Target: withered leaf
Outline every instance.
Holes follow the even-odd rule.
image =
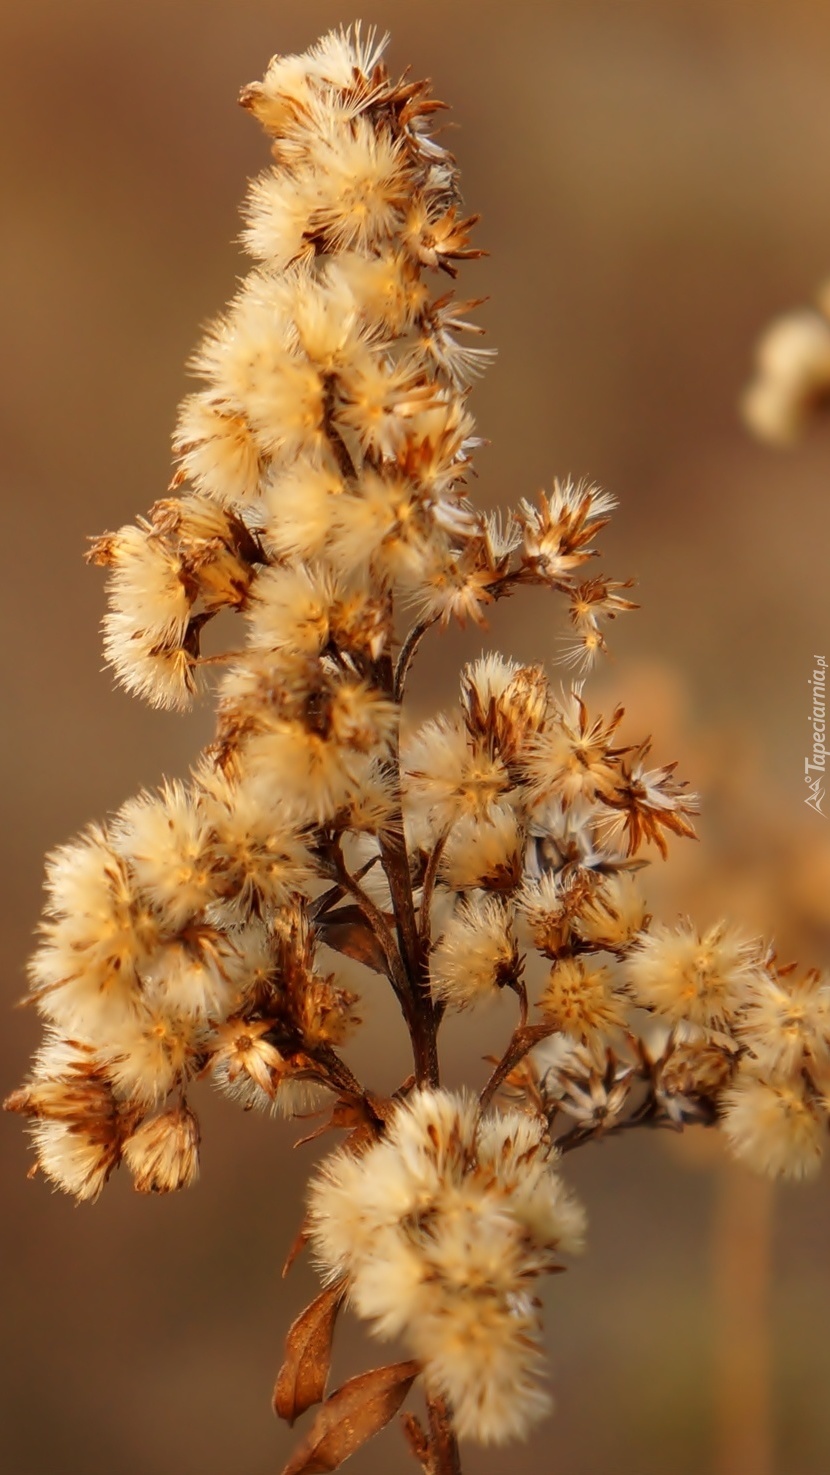
[[[337,1468],[370,1438],[386,1426],[399,1409],[420,1369],[418,1361],[409,1361],[368,1371],[352,1378],[328,1398],[319,1410],[312,1427],[283,1470],[281,1475],[326,1475]]]
[[[283,1279],[287,1276],[295,1261],[302,1252],[309,1240],[307,1220],[304,1220],[288,1251],[281,1273]]]
[[[391,1104],[369,1092],[364,1098],[358,1099],[341,1100],[336,1103],[328,1118],[310,1133],[297,1140],[294,1144],[295,1149],[318,1139],[331,1130],[353,1128],[347,1142],[346,1147],[358,1133],[357,1151],[365,1140],[371,1143],[379,1134],[381,1123],[389,1118]]]
[[[376,972],[387,975],[388,971],[385,955],[373,930],[357,906],[347,905],[327,914],[318,921],[316,931],[319,938],[333,949],[359,962]]]
[[[336,1318],[345,1294],[345,1282],[341,1280],[324,1290],[294,1321],[287,1335],[284,1361],[278,1375],[273,1396],[274,1411],[290,1425],[308,1408],[323,1399],[330,1365],[332,1342]]]

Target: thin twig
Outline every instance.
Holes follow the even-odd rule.
[[[309,915],[312,922],[317,920],[328,912],[341,901],[346,893],[342,885],[338,883],[309,904]],[[352,879],[358,883],[378,861],[380,856],[373,856],[354,873]]]
[[[200,668],[215,665],[234,660],[240,660],[250,653],[241,649],[239,650],[231,650],[225,651],[208,656],[198,656],[194,662],[194,665]]]
[[[431,923],[431,904],[439,866],[450,832],[448,827],[438,839],[429,856],[422,884],[422,895],[419,916],[419,933],[422,947],[425,951],[430,941]]]
[[[395,668],[392,692],[394,701],[400,702],[403,696],[407,675],[422,638],[437,621],[437,616],[431,616],[419,622],[410,629],[401,648]]]
[[[421,942],[414,906],[411,869],[403,822],[399,747],[397,733],[387,755],[393,779],[395,808],[389,828],[380,838],[381,861],[388,881],[396,923],[400,958],[408,983],[408,994],[412,1008],[408,1019],[416,1076],[419,1084],[438,1087],[440,1079],[437,1045],[437,1028],[433,1001],[429,989],[426,952]],[[384,653],[377,665],[378,675],[384,690],[399,702],[401,697],[396,695],[396,678],[389,653]]]
[[[393,935],[382,912],[347,870],[339,845],[333,845],[332,857],[339,883],[345,892],[353,897],[373,931],[382,950],[387,964],[389,979],[407,1021],[410,1025],[413,1017],[412,996],[409,979]]]
[[[654,1129],[667,1129],[677,1132],[682,1130],[682,1126],[674,1122],[668,1117],[660,1113],[654,1098],[649,1096],[641,1106],[627,1119],[607,1126],[602,1124],[587,1129],[576,1125],[561,1137],[555,1140],[555,1146],[562,1155],[593,1141],[599,1141],[643,1126]]]
[[[346,483],[354,482],[356,469],[350,453],[340,432],[334,422],[334,416],[336,389],[336,379],[334,375],[326,375],[324,382],[324,399],[323,403],[324,419],[324,428],[333,455],[343,478]]]
[[[412,892],[408,854],[402,828],[390,827],[388,832],[380,837],[381,859],[390,889],[400,943],[400,949],[409,978],[416,979],[420,971],[420,948]]]
[[[526,1028],[528,1016],[528,1003],[527,990],[523,979],[519,977],[513,986],[519,998],[520,1006],[520,1015],[519,1028]]]
[[[515,1030],[506,1050],[493,1071],[480,1096],[480,1110],[485,1110],[495,1095],[500,1086],[510,1073],[533,1048],[556,1031],[556,1026],[550,1024],[528,1025],[524,1024]]]

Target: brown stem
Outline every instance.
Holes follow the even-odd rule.
[[[519,1028],[522,1029],[527,1026],[528,1012],[528,1000],[526,987],[522,977],[516,980],[513,986],[518,996],[520,1004],[520,1015]]]
[[[458,1443],[454,1433],[450,1412],[446,1400],[440,1397],[431,1397],[427,1401],[430,1443],[430,1475],[461,1475],[461,1467]]]
[[[352,896],[368,922],[383,952],[386,962],[390,981],[408,1024],[412,1029],[413,1013],[413,995],[407,971],[391,931],[382,912],[347,870],[339,844],[332,846],[331,856],[338,882],[343,891]]]
[[[392,691],[394,700],[398,702],[402,701],[407,676],[418,647],[423,637],[435,622],[437,617],[433,616],[424,619],[411,628],[407,635],[401,648],[395,668]]]
[[[310,904],[308,909],[310,918],[313,923],[325,915],[342,900],[346,892],[343,884],[336,884]],[[374,856],[353,873],[351,880],[357,884],[377,862],[378,857]]]
[[[437,1018],[430,990],[426,951],[420,939],[414,904],[410,864],[404,832],[398,739],[390,747],[388,759],[392,775],[395,806],[387,831],[379,837],[381,861],[389,885],[397,931],[399,956],[407,982],[407,997],[411,1007],[406,1014],[410,1034],[417,1084],[437,1087],[439,1083],[439,1065],[437,1047]],[[388,696],[400,706],[402,686],[393,667],[391,656],[387,651],[376,664],[376,678]],[[417,641],[413,633],[407,643],[410,660]]]
[[[523,1025],[515,1030],[506,1050],[494,1069],[480,1097],[480,1108],[483,1112],[489,1104],[502,1083],[534,1046],[556,1032],[556,1027],[548,1024]]]
[[[416,1076],[419,1085],[439,1086],[440,1077],[437,1044],[437,1019],[430,989],[426,950],[422,945],[416,923],[408,855],[401,825],[400,831],[393,831],[381,844],[381,858],[389,883],[397,924],[400,949],[411,988],[412,1014],[408,1016]]]
[[[344,1094],[365,1101],[367,1092],[334,1049],[326,1043],[321,1043],[308,1051],[309,1055],[324,1071],[328,1082]]]
[[[399,937],[400,949],[409,977],[414,980],[420,973],[420,947],[413,899],[408,855],[401,821],[400,828],[396,827],[380,838],[381,860],[388,880]]]
[[[342,437],[334,422],[334,412],[337,381],[335,375],[331,374],[325,377],[323,406],[324,416],[324,428],[333,454],[344,481],[350,483],[355,480],[356,470],[350,454]]]
[[[431,931],[431,904],[439,866],[449,835],[449,828],[438,839],[429,857],[424,875],[419,917],[419,933],[422,952],[425,954],[429,944]]]
[[[715,1331],[715,1429],[713,1468],[717,1475],[772,1475],[774,1467],[774,1434],[771,1415],[770,1281],[772,1269],[773,1185],[730,1162],[720,1164],[711,1236]]]
[[[556,1140],[555,1145],[560,1153],[564,1154],[584,1145],[588,1142],[601,1140],[640,1127],[646,1127],[654,1129],[668,1129],[676,1132],[683,1130],[682,1125],[661,1114],[653,1097],[649,1095],[631,1116],[622,1121],[613,1123],[607,1126],[603,1122],[587,1129],[576,1125]]]
[[[382,863],[388,879],[399,936],[401,954],[411,980],[417,980],[421,971],[421,957],[412,891],[410,866],[404,833],[401,792],[399,749],[397,735],[387,756],[392,772],[395,808],[388,831],[379,837]],[[387,651],[378,663],[378,673],[382,687],[391,698],[399,704],[400,700],[395,691],[395,675],[393,671],[391,657]]]
[[[402,809],[398,745],[396,741],[389,754],[396,800],[396,811],[388,831],[380,837],[381,860],[389,885],[397,928],[400,953],[410,983],[413,1008],[410,1031],[417,1080],[420,1085],[438,1086],[439,1082],[436,1015],[430,989],[426,953],[419,934],[413,897],[410,862],[405,840]],[[390,656],[386,654],[378,664],[380,679],[385,690],[395,699],[395,677]]]

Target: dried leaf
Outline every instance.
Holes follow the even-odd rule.
[[[348,905],[324,915],[317,923],[316,930],[318,937],[331,948],[359,962],[378,973],[388,975],[388,970],[385,955],[374,932],[358,906]]]
[[[302,1224],[289,1249],[281,1273],[283,1279],[287,1276],[295,1261],[302,1252],[310,1238],[306,1220]]]
[[[420,1369],[420,1363],[409,1361],[372,1370],[352,1378],[326,1400],[319,1411],[312,1427],[283,1470],[281,1475],[326,1475],[337,1468],[370,1438],[386,1426],[399,1409]]]
[[[382,1123],[388,1119],[392,1104],[370,1093],[365,1098],[341,1100],[336,1103],[328,1118],[310,1133],[297,1140],[294,1144],[295,1149],[316,1140],[332,1130],[353,1128],[349,1142],[356,1132],[360,1134],[359,1141],[374,1141],[379,1134]]]
[[[299,1316],[292,1324],[287,1335],[284,1361],[278,1375],[273,1396],[274,1411],[290,1425],[308,1408],[323,1399],[330,1365],[332,1340],[336,1318],[345,1294],[345,1282],[341,1280],[324,1290]]]

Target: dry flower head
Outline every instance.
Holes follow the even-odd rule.
[[[484,623],[495,601],[537,584],[563,600],[564,662],[584,675],[605,649],[607,621],[634,608],[626,582],[587,573],[615,499],[587,481],[560,480],[500,518],[477,509],[468,486],[478,444],[468,388],[490,361],[471,315],[480,303],[453,295],[460,265],[478,256],[453,157],[435,134],[429,86],[386,70],[383,40],[358,28],[330,33],[302,56],[277,57],[240,98],[269,138],[272,162],[248,189],[243,240],[255,264],[191,358],[200,387],[183,401],[173,439],[178,471],[145,519],[93,540],[89,559],[108,570],[104,653],[119,682],[158,707],[183,708],[214,674],[218,728],[188,777],[141,795],[49,856],[45,914],[30,971],[32,997],[47,1031],[28,1080],[5,1104],[30,1119],[39,1170],[78,1199],[93,1199],[122,1162],[141,1192],[166,1192],[192,1184],[200,1167],[196,1088],[208,1081],[243,1107],[293,1114],[321,1104],[328,1113],[310,1135],[347,1134],[312,1179],[306,1232],[328,1284],[290,1331],[275,1404],[289,1420],[321,1405],[288,1470],[333,1469],[394,1414],[416,1379],[428,1398],[429,1433],[409,1419],[410,1444],[432,1475],[458,1472],[456,1438],[498,1443],[524,1434],[550,1406],[543,1381],[540,1282],[582,1243],[584,1214],[560,1178],[559,1157],[584,1141],[640,1125],[721,1124],[733,1152],[763,1172],[799,1177],[816,1169],[827,1135],[830,987],[824,974],[793,975],[730,925],[652,924],[638,872],[648,856],[691,834],[697,800],[648,743],[620,744],[621,711],[597,713],[582,680],[557,688],[544,669],[485,651],[462,670],[458,701],[419,723],[401,722],[408,670],[431,626]],[[389,1100],[360,1084],[347,1060],[348,1041],[373,1003],[344,984],[340,958],[391,984],[412,1046],[413,1074]],[[490,1001],[516,1023],[479,1096],[440,1089],[438,1036],[444,1014]],[[362,1374],[325,1398],[333,1323],[344,1302],[382,1339],[402,1339],[411,1360]],[[238,635],[225,655],[202,659],[201,631],[221,610],[238,615]],[[543,958],[546,983],[535,990],[532,957]]]

